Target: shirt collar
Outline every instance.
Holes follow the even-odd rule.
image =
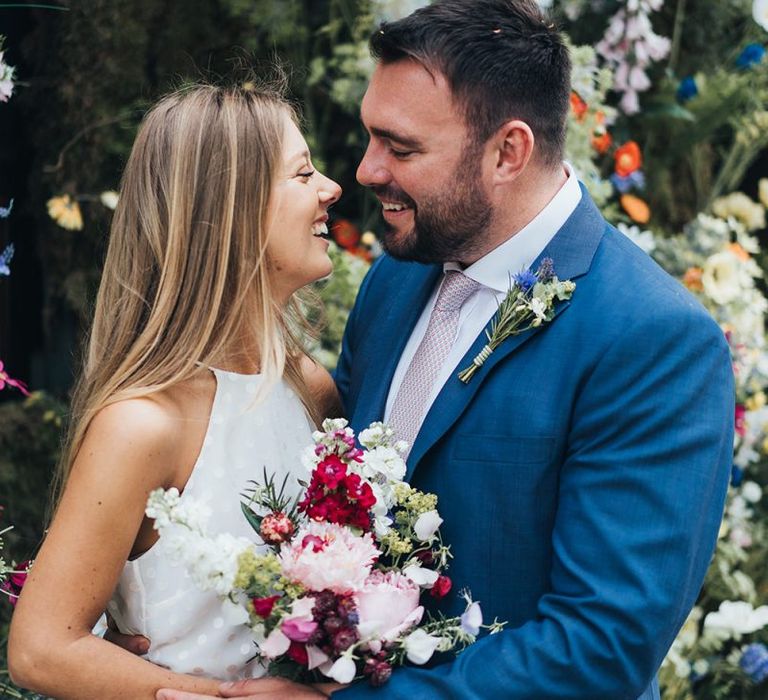
[[[468,267],[463,269],[458,263],[450,262],[444,264],[444,270],[459,270],[484,286],[499,292],[508,292],[510,284],[510,275],[528,268],[569,218],[581,200],[581,191],[575,171],[569,163],[564,162],[563,166],[568,176],[566,181],[550,202],[523,228],[503,243]]]

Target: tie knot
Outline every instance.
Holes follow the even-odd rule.
[[[435,309],[439,311],[446,311],[450,312],[459,310],[468,297],[472,295],[479,287],[479,283],[460,272],[455,270],[450,270],[446,272],[435,306]]]

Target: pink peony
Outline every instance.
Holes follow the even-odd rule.
[[[312,636],[318,627],[318,623],[312,620],[308,620],[297,618],[289,619],[282,623],[281,628],[282,632],[293,642],[307,642]]]
[[[419,605],[420,587],[399,572],[385,572],[375,571],[368,577],[363,588],[355,594],[359,621],[358,629],[362,638],[389,641],[393,640],[410,627],[419,623],[424,612],[423,607]]]
[[[324,522],[311,522],[299,530],[291,543],[282,544],[280,558],[284,575],[292,581],[301,584],[310,591],[321,591],[327,589],[339,594],[354,592],[362,588],[374,562],[381,553],[375,546],[369,532],[357,537],[347,528],[336,524]]]

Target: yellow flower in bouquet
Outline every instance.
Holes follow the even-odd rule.
[[[723,219],[733,217],[739,221],[749,230],[763,229],[766,224],[765,209],[762,205],[755,202],[743,192],[734,192],[726,196],[718,198],[713,202],[712,210],[715,215]]]
[[[49,199],[47,203],[48,215],[60,226],[68,230],[82,230],[83,226],[82,214],[78,203],[66,194]]]

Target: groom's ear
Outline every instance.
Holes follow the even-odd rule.
[[[516,180],[525,169],[532,155],[534,146],[534,136],[532,130],[526,122],[519,120],[512,120],[503,124],[497,131],[492,138],[495,157],[495,166],[493,178],[493,185],[504,185]]]

